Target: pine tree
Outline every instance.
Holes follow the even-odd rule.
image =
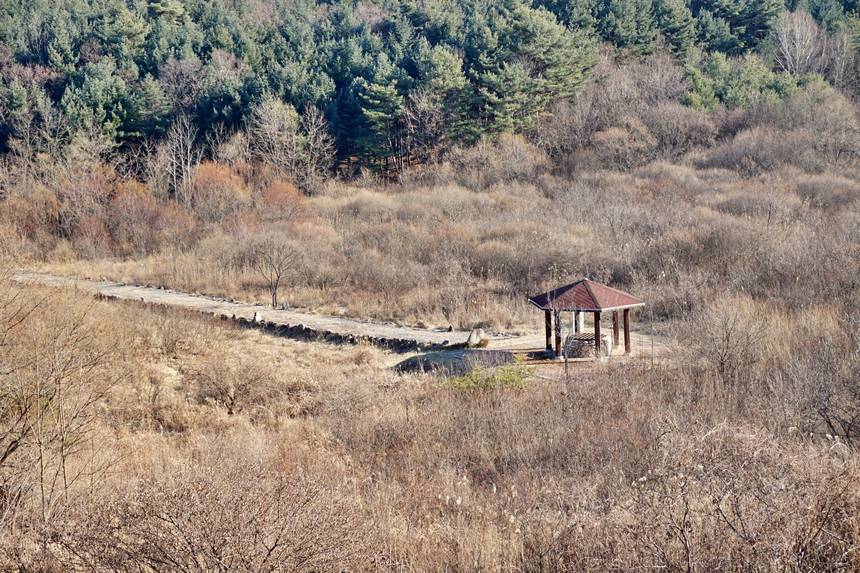
[[[592,33],[596,32],[597,24],[596,14],[597,10],[597,0],[542,0],[535,3],[551,12],[561,21],[565,23],[571,28],[585,32]]]
[[[511,7],[500,10],[478,28],[473,35],[475,57],[471,63],[473,78],[476,84],[479,131],[497,132],[522,130],[529,127],[538,114],[554,100],[570,97],[584,80],[588,71],[594,64],[594,54],[591,43],[581,34],[573,33],[558,22],[552,14],[543,9],[534,9],[517,2]]]
[[[398,91],[396,81],[396,71],[390,63],[384,53],[377,58],[373,79],[363,82],[359,95],[362,116],[367,126],[367,133],[358,141],[363,155],[371,160],[380,159],[384,161],[386,168],[390,167],[390,162],[393,158],[395,170],[402,168],[403,150],[403,121],[404,104],[403,97]]]
[[[697,17],[698,32],[699,40],[705,49],[722,53],[733,54],[742,50],[741,44],[739,39],[733,32],[728,22],[722,18],[716,17],[708,10],[703,10]]]
[[[597,0],[568,0],[565,12],[565,19],[571,28],[581,30],[588,33],[596,33],[597,25],[596,13],[597,11]]]
[[[695,39],[695,21],[684,0],[658,0],[656,4],[656,18],[657,24],[672,54],[682,59],[692,46]]]
[[[647,53],[653,48],[653,44],[656,34],[656,27],[651,0],[604,0],[600,10],[600,30],[603,37],[614,44],[621,51],[639,55]]]
[[[105,135],[116,138],[123,135],[122,127],[127,118],[129,94],[127,85],[117,72],[116,62],[110,57],[105,57],[95,63],[88,64],[73,77],[61,100],[61,106],[73,129],[78,130],[98,127]]]
[[[114,57],[118,67],[127,70],[137,71],[136,63],[138,59],[143,59],[143,50],[150,27],[141,15],[128,9],[123,2],[117,1],[108,4],[105,10],[99,17],[96,24],[96,34],[110,54]]]
[[[708,49],[721,51],[726,53],[737,54],[749,49],[754,49],[767,37],[776,18],[784,8],[783,0],[693,0],[690,4],[691,9],[699,22],[700,38]]]
[[[411,57],[414,63],[417,82],[414,90],[409,95],[406,106],[410,148],[422,153],[427,153],[434,149],[445,145],[450,141],[462,138],[467,128],[465,123],[468,99],[468,83],[463,69],[464,65],[462,57],[446,46],[437,45],[431,48],[429,42],[422,38],[416,44]]]
[[[129,99],[129,107],[128,116],[125,120],[122,129],[124,138],[141,137],[164,134],[167,125],[167,121],[171,110],[170,103],[159,83],[151,76],[145,76]]]
[[[68,32],[64,27],[61,26],[53,31],[53,37],[47,47],[48,63],[55,69],[68,75],[74,72],[77,61],[77,57],[73,52]]]
[[[809,0],[809,11],[814,18],[826,29],[830,32],[836,31],[845,20],[845,12],[843,7],[839,0]]]

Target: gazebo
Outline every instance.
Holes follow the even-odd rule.
[[[575,282],[529,298],[529,302],[545,312],[546,346],[547,354],[553,353],[552,337],[553,331],[553,315],[555,319],[555,356],[563,356],[561,336],[561,312],[573,312],[573,329],[575,334],[583,334],[585,313],[594,313],[594,343],[596,356],[601,354],[601,315],[606,312],[612,312],[613,324],[613,334],[612,347],[619,347],[619,312],[623,313],[624,344],[625,354],[631,354],[630,327],[632,308],[644,306],[644,302],[627,293],[587,279],[582,279]]]

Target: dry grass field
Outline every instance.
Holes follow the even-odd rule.
[[[699,355],[656,366],[639,362],[582,369],[566,384],[562,376],[520,372],[517,383],[458,385],[423,376],[395,374],[387,367],[400,358],[377,349],[291,341],[209,319],[171,314],[126,303],[95,302],[80,295],[30,289],[24,292],[4,283],[2,363],[22,366],[3,373],[6,392],[13,391],[20,424],[4,427],[2,447],[8,453],[17,435],[23,438],[4,463],[5,471],[2,558],[34,570],[414,570],[751,570],[856,569],[860,467],[849,436],[825,435],[816,398],[819,383],[799,369],[821,371],[820,353],[779,355],[804,332],[768,332],[755,362],[710,368]],[[821,328],[836,317],[809,314],[801,322]],[[847,339],[831,339],[834,354],[852,351]]]

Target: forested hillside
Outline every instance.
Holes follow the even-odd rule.
[[[670,52],[692,81],[686,104],[705,108],[748,105],[760,96],[781,97],[816,73],[842,89],[853,90],[858,16],[854,0],[813,0],[786,6],[779,0],[504,0],[401,0],[312,2],[307,0],[36,0],[24,3],[5,2],[0,15],[0,153],[28,161],[39,154],[58,155],[78,136],[98,136],[109,146],[98,153],[131,154],[127,168],[141,174],[140,149],[162,142],[176,125],[204,156],[213,155],[213,144],[244,128],[263,130],[263,134],[292,132],[304,169],[293,168],[294,179],[338,166],[400,170],[405,163],[430,160],[454,144],[472,144],[485,134],[528,132],[551,103],[571,97],[589,76],[606,45],[624,62],[658,51]],[[740,63],[725,58],[745,57]]]

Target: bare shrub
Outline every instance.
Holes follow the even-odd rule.
[[[748,175],[777,170],[785,166],[793,166],[808,172],[819,172],[829,165],[853,165],[860,150],[860,122],[853,107],[846,98],[822,82],[812,82],[790,98],[776,103],[762,105],[729,117],[722,127],[737,135],[730,140],[707,151],[699,162],[700,166],[730,169]]]
[[[308,212],[307,203],[304,197],[296,187],[287,181],[277,180],[266,187],[257,198],[256,205],[262,219],[266,221],[289,221],[300,218]]]
[[[656,147],[661,157],[670,158],[681,156],[698,147],[706,147],[712,144],[716,136],[716,126],[712,118],[703,112],[675,102],[662,102],[648,109],[643,114],[643,121],[656,141]]]
[[[791,353],[776,366],[774,377],[779,378],[775,383],[785,382],[798,408],[798,422],[805,433],[831,436],[853,445],[860,437],[860,347],[860,338],[857,334],[858,315],[840,316],[836,324],[828,325],[822,320],[807,320],[811,312],[807,311],[801,318],[795,330]]]
[[[118,340],[72,299],[50,298],[27,294],[10,286],[3,276],[3,294],[0,298],[0,489],[3,493],[0,503],[0,528],[31,519],[43,523],[48,522],[63,505],[84,486],[93,486],[102,476],[108,462],[92,444],[99,439],[98,408],[116,382],[126,375],[119,359]]]
[[[750,386],[755,377],[754,367],[761,359],[766,329],[763,323],[763,315],[751,300],[740,295],[732,297],[723,296],[710,303],[698,314],[691,318],[679,334],[687,343],[687,351],[693,364],[703,360],[707,365],[708,370],[715,373],[721,386],[721,392],[727,397],[743,400],[749,395]]]
[[[145,186],[135,181],[128,181],[120,184],[115,191],[107,210],[108,228],[113,239],[125,253],[134,253],[143,254],[152,252],[160,246],[157,241],[156,232],[159,223],[160,211],[158,203]]]
[[[739,172],[747,176],[752,176],[790,166],[796,166],[807,172],[820,172],[826,165],[823,157],[815,153],[812,140],[818,136],[804,130],[785,131],[766,128],[754,128],[740,133],[729,142],[717,146],[706,152],[705,157],[698,161],[698,166],[706,168],[720,168]]]
[[[196,386],[198,400],[204,403],[211,401],[225,408],[228,415],[238,414],[254,408],[265,408],[273,406],[278,401],[284,390],[275,372],[269,365],[256,363],[246,360],[238,361],[215,355],[209,355],[204,362],[191,373],[191,379]]]
[[[348,496],[318,478],[295,472],[286,473],[273,462],[256,460],[224,444],[210,451],[197,452],[195,464],[171,464],[162,476],[128,482],[109,495],[78,506],[66,519],[69,526],[53,528],[55,559],[66,566],[96,571],[184,570],[201,572],[219,569],[235,571],[315,571],[359,567],[371,560],[364,551],[374,533],[361,525],[359,508]]]
[[[195,214],[201,219],[208,222],[215,222],[229,214],[249,206],[251,201],[250,192],[238,176],[225,166],[210,162],[207,162],[195,167],[188,192],[188,203]]]
[[[610,138],[617,142],[634,138],[638,129],[629,129],[632,125],[643,121],[656,127],[659,122],[669,119],[653,113],[654,107],[672,103],[679,104],[686,90],[683,71],[669,54],[656,53],[644,60],[620,65],[605,56],[595,72],[593,81],[570,101],[557,102],[536,127],[532,136],[538,146],[558,162],[562,172],[573,169],[582,161],[582,157],[577,158],[575,154],[591,146],[596,134],[603,133],[603,138]],[[693,122],[685,126],[694,132],[701,128]],[[675,110],[674,115],[685,114],[689,121],[693,114]]]
[[[107,256],[112,250],[112,241],[108,230],[102,217],[94,215],[89,215],[80,219],[71,238],[75,251],[84,258],[95,259],[95,258]]]
[[[806,177],[797,182],[795,191],[803,200],[808,202],[813,207],[827,211],[834,212],[849,207],[860,198],[860,185],[856,182],[843,177],[831,175],[819,175],[821,176]]]
[[[817,154],[834,164],[845,164],[855,160],[860,149],[860,123],[855,108],[848,99],[823,82],[814,82],[784,102],[772,108],[771,114],[765,114],[764,121],[770,121],[785,129],[804,130],[809,142],[809,147]]]
[[[613,169],[624,170],[649,161],[655,156],[657,142],[646,126],[637,118],[628,117],[621,121],[621,125],[612,127],[594,134],[592,143],[596,151],[595,164],[604,164]]]
[[[160,203],[157,221],[159,241],[163,247],[188,249],[194,247],[200,237],[197,222],[188,210],[179,204],[171,203]]]
[[[540,169],[545,168],[547,159],[542,151],[528,143],[522,136],[503,134],[495,141],[484,139],[472,148],[455,148],[450,154],[449,158],[464,185],[477,189],[485,189],[497,183],[531,179],[535,177]]]
[[[3,201],[2,218],[20,234],[35,243],[40,251],[47,252],[55,243],[60,230],[60,204],[55,194],[44,186],[38,185],[31,189],[27,196],[13,196]]]

